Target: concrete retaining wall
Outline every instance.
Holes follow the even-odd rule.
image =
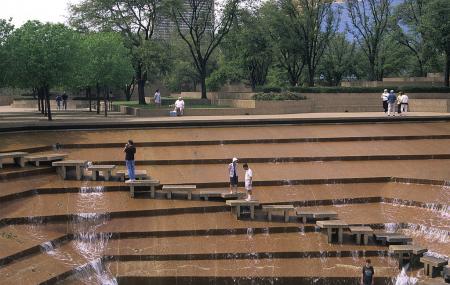
[[[38,108],[38,105],[37,100],[13,100],[12,107],[15,108]],[[89,108],[89,101],[73,100],[68,100],[68,109],[78,109]],[[50,101],[51,107],[52,109],[56,109],[57,107],[55,99]],[[92,101],[94,106],[96,101]]]
[[[13,98],[15,97],[11,96],[3,95],[1,96],[0,97],[0,106],[8,106],[12,104],[13,102]]]
[[[445,113],[450,112],[450,99],[411,99],[409,103],[409,107],[410,111],[415,112],[434,112]]]

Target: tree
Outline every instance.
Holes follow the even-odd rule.
[[[350,76],[355,74],[355,56],[356,50],[355,43],[351,43],[346,39],[345,34],[337,34],[331,41],[329,45],[325,51],[322,61],[320,65],[320,71],[323,76],[330,86],[338,86],[341,82],[344,76]]]
[[[208,74],[207,64],[211,56],[223,39],[229,32],[237,13],[238,6],[243,0],[224,0],[219,4],[212,0],[191,0],[187,1],[173,0],[170,4],[171,8],[170,11],[172,19],[175,23],[178,34],[188,47],[200,78],[202,99],[207,99],[206,78]],[[216,14],[216,9],[221,11]]]
[[[283,0],[283,8],[291,19],[295,22],[294,28],[298,37],[304,41],[303,53],[303,60],[304,60],[308,70],[308,86],[314,86],[314,79],[316,71],[324,52],[330,40],[333,36],[337,28],[337,24],[333,9],[332,8],[332,1],[326,0]]]
[[[124,45],[123,39],[118,33],[92,33],[81,36],[81,59],[77,73],[82,86],[86,89],[90,100],[90,91],[92,87],[96,90],[97,108],[98,115],[100,111],[100,104],[101,94],[103,91],[103,97],[105,101],[105,116],[107,116],[107,110],[106,99],[110,90],[115,89],[120,89],[126,84],[133,73],[133,69],[128,50]]]
[[[239,10],[237,19],[233,25],[229,33],[220,46],[220,50],[224,58],[219,66],[219,71],[226,74],[229,80],[232,81],[233,77],[239,77],[238,81],[244,78],[248,80],[253,90],[257,86],[261,86],[265,84],[269,68],[272,62],[272,50],[270,38],[266,30],[259,10],[253,11],[247,8],[244,8]]]
[[[295,86],[299,85],[301,76],[305,65],[304,56],[305,52],[304,51],[305,43],[302,37],[299,37],[294,27],[297,23],[294,18],[288,17],[274,1],[268,1],[260,8],[265,29],[269,35],[271,44],[272,52],[277,61],[280,68],[286,71],[289,82],[291,86]]]
[[[368,80],[381,80],[382,66],[380,62],[380,46],[387,30],[388,22],[391,11],[391,4],[392,0],[347,0],[347,9],[353,29],[349,28],[351,33],[357,41],[368,59],[369,67]]]
[[[29,21],[20,28],[14,31],[8,39],[6,43],[8,56],[8,81],[10,85],[25,88],[29,88],[37,91],[41,99],[45,97],[45,109],[49,120],[53,120],[50,105],[50,88],[57,86],[62,86],[69,80],[69,76],[72,72],[75,37],[74,32],[62,24],[43,24],[37,21]]]
[[[424,37],[420,29],[421,25],[421,20],[424,12],[425,0],[403,0],[403,2],[396,7],[394,15],[395,17],[393,27],[393,35],[397,42],[406,47],[415,57],[417,64],[417,72],[414,73],[420,76],[426,76],[425,66],[432,56],[431,49],[428,41],[424,41]]]
[[[7,55],[6,51],[5,44],[8,38],[11,34],[14,29],[14,27],[11,23],[11,19],[8,20],[0,19],[0,87],[1,87],[6,84],[6,72],[8,65],[6,65],[7,59]]]
[[[127,41],[127,45],[132,51],[133,56],[139,54],[134,50],[140,47],[145,43],[152,40],[157,20],[158,14],[162,7],[163,0],[84,0],[79,4],[70,6],[71,14],[71,24],[79,29],[83,31],[100,30],[111,30],[120,31]],[[138,85],[139,103],[145,105],[145,92],[144,88],[148,78],[148,73],[145,68],[143,63],[137,55],[134,59],[135,79]],[[128,79],[128,86],[124,89],[128,92],[131,88],[130,79]]]
[[[424,35],[426,40],[432,42],[436,50],[444,54],[445,58],[444,78],[445,82],[445,86],[449,87],[450,63],[450,2],[447,0],[430,0],[425,6],[425,12],[422,16],[421,21],[421,30]]]

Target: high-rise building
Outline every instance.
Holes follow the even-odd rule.
[[[194,11],[196,11],[196,16],[209,15],[210,19],[208,19],[207,24],[207,30],[211,31],[212,27],[213,28],[215,8],[214,4],[214,0],[184,0],[184,8],[183,17],[190,20]],[[161,16],[157,19],[156,23],[153,37],[156,39],[168,40],[177,33],[177,28],[176,24],[174,20],[166,16]],[[180,19],[181,29],[183,31],[189,31],[189,26]]]

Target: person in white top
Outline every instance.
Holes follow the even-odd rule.
[[[238,181],[238,163],[237,165],[238,160],[235,156],[232,160],[232,161],[228,166],[228,171],[230,179],[230,194],[237,193]]]
[[[158,88],[155,92],[154,96],[154,100],[155,104],[159,107],[161,107],[161,94]]]
[[[179,97],[177,101],[175,103],[175,110],[174,110],[177,114],[177,116],[183,116],[184,112],[185,104],[183,99],[181,98],[183,97]]]
[[[389,94],[387,89],[384,89],[384,91],[381,96],[384,112],[387,113],[388,109],[388,103],[387,99]]]
[[[401,110],[402,114],[406,114],[408,111],[408,107],[409,97],[405,94],[404,93],[401,97]]]
[[[247,196],[246,200],[249,201],[252,199],[252,190],[253,174],[252,170],[249,168],[248,164],[244,164],[243,167],[245,171],[245,188],[247,192]]]

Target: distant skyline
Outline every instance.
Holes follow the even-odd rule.
[[[82,0],[0,0],[0,18],[5,19],[13,18],[14,27],[19,27],[29,20],[38,20],[42,22],[47,22],[58,23],[56,22],[66,23],[69,15],[68,8],[69,4],[77,3]]]

